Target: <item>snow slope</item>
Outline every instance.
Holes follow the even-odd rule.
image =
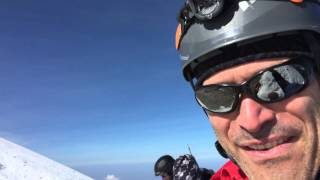
[[[0,138],[0,180],[93,180],[87,176],[80,173],[70,168],[56,162],[45,157],[41,155],[31,151],[21,146],[17,145],[2,138]]]

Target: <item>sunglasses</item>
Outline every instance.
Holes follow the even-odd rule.
[[[202,86],[202,85],[195,88],[195,96],[198,103],[204,109],[214,113],[228,113],[234,111],[238,106],[241,100],[241,98],[244,94],[260,103],[274,103],[288,98],[304,89],[308,83],[308,77],[313,68],[312,60],[307,57],[300,56],[298,57],[292,58],[287,62],[271,67],[259,72],[245,82],[239,85],[227,84],[214,84]]]

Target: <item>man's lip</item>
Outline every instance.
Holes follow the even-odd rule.
[[[262,139],[258,140],[258,139],[247,141],[240,144],[240,147],[247,150],[253,149],[249,147],[262,146],[267,146],[271,144],[275,144],[277,145],[285,143],[293,139],[295,137],[291,136],[279,136],[270,138],[264,139]]]
[[[298,138],[293,136],[289,136],[287,137],[283,137],[273,138],[266,140],[261,141],[257,140],[245,143],[241,145],[241,147],[243,151],[249,158],[255,162],[263,162],[281,157],[287,155],[291,148],[293,144]]]

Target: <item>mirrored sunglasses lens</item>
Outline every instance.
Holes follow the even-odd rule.
[[[271,70],[265,71],[264,73],[260,74],[251,80],[249,85],[252,93],[256,96],[255,97],[265,102],[273,102],[281,100],[297,92],[304,87],[305,83],[305,79],[301,71],[305,68],[301,65],[295,64],[293,65],[287,65],[279,66]]]
[[[210,111],[219,113],[223,112],[227,112],[231,111],[233,107],[237,97],[237,94],[235,88],[231,87],[223,86],[208,86],[200,89],[196,91],[196,98],[199,104],[204,108]]]

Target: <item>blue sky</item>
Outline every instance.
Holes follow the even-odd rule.
[[[72,167],[85,167],[101,165],[116,166],[141,163],[151,163],[164,154],[170,154],[176,157],[187,152],[186,144],[190,145],[194,154],[198,159],[209,161],[213,164],[221,164],[221,159],[214,149],[214,134],[205,116],[194,100],[192,90],[182,77],[180,62],[174,47],[174,38],[176,26],[176,15],[183,1],[145,0],[136,1],[74,0],[65,1],[61,0],[50,1],[36,0],[23,1],[11,0],[2,2],[0,9],[0,81],[1,85],[0,92],[0,136],[22,145]],[[81,170],[90,173],[91,171],[82,168]]]

